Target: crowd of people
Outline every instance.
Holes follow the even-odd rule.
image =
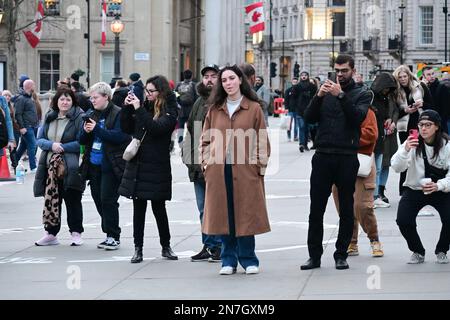
[[[162,256],[170,261],[179,259],[172,249],[166,202],[172,199],[171,153],[177,141],[190,180],[194,187],[202,234],[202,248],[190,261],[222,262],[221,275],[235,274],[239,263],[247,274],[259,274],[259,261],[255,252],[255,236],[270,231],[265,192],[264,177],[271,150],[267,132],[272,94],[252,64],[219,67],[211,63],[201,70],[202,81],[195,83],[190,69],[183,72],[184,79],[177,84],[161,75],[152,76],[144,84],[139,73],[131,73],[128,82],[121,80],[111,84],[99,82],[87,90],[81,85],[77,74],[60,81],[47,113],[43,115],[34,82],[24,75],[20,79],[19,93],[15,96],[5,89],[0,97],[0,143],[9,149],[12,167],[17,167],[26,150],[31,173],[35,173],[34,196],[44,198],[43,214],[44,236],[35,242],[36,246],[59,245],[62,203],[65,203],[72,247],[83,245],[83,209],[81,199],[88,182],[105,238],[97,247],[103,250],[118,250],[121,243],[119,197],[123,196],[133,200],[133,233],[135,250],[130,263],[141,263],[144,259],[144,232],[148,200],[156,220]],[[416,217],[424,205],[434,206],[441,216],[442,230],[435,251],[438,263],[448,263],[447,254],[450,243],[450,147],[447,133],[450,128],[450,81],[436,79],[433,68],[425,67],[420,81],[407,66],[400,66],[392,73],[379,73],[369,88],[356,72],[353,56],[339,55],[335,61],[334,71],[324,83],[303,70],[284,94],[284,104],[292,120],[287,133],[288,140],[298,141],[300,154],[314,149],[310,182],[310,203],[308,240],[309,259],[300,269],[308,270],[320,267],[323,250],[323,218],[328,199],[332,193],[339,216],[339,231],[334,256],[336,270],[349,269],[347,257],[359,255],[358,236],[360,224],[369,239],[374,257],[383,257],[384,251],[380,241],[375,209],[391,206],[385,193],[390,167],[401,174],[399,185],[400,202],[396,221],[412,253],[410,264],[424,263],[425,251],[417,232]],[[36,160],[37,146],[41,149],[40,158]],[[123,156],[134,148],[131,158]]]

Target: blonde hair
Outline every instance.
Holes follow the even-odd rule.
[[[12,97],[12,93],[8,90],[3,90],[2,95],[2,96],[6,96],[7,95],[11,97]]]
[[[412,73],[408,66],[404,65],[400,65],[393,73],[393,75],[396,80],[397,84],[397,88],[396,93],[397,98],[401,96],[402,87],[399,81],[399,77],[402,72],[406,73],[408,76],[408,83],[407,85],[411,91],[419,84],[417,77]]]
[[[109,84],[108,84],[104,82],[99,82],[95,84],[89,89],[89,94],[96,93],[100,94],[104,96],[108,96],[108,99],[111,100],[112,96],[112,90]]]

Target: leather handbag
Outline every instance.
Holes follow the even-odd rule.
[[[139,150],[141,144],[145,137],[146,133],[145,131],[144,134],[141,140],[134,138],[132,140],[129,144],[125,150],[123,154],[123,159],[126,161],[131,161],[137,154]]]
[[[357,176],[365,178],[369,176],[372,169],[372,167],[374,159],[373,154],[369,156],[361,153],[358,153],[358,160],[360,165],[359,168]]]

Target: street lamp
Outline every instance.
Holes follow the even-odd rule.
[[[400,19],[399,20],[401,23],[401,28],[400,45],[400,64],[403,65],[403,60],[404,42],[404,11],[406,8],[406,7],[402,1],[401,5],[399,7],[401,15]]]
[[[113,81],[116,81],[121,79],[120,72],[120,47],[119,49],[120,43],[120,34],[124,29],[124,25],[122,21],[120,20],[119,16],[116,16],[114,20],[111,23],[111,27],[110,25],[111,30],[115,35],[114,57],[114,76]]]
[[[331,67],[334,68],[335,58],[335,23],[336,19],[335,12],[333,12],[331,13],[332,29],[332,52]]]
[[[280,76],[282,79],[282,91],[284,94],[285,80],[286,79],[284,79],[286,75],[285,72],[285,33],[286,25],[285,20],[283,20],[281,28],[282,28],[282,54],[281,65]]]
[[[448,45],[447,41],[448,33],[448,4],[447,0],[445,0],[445,4],[443,8],[443,12],[445,15],[445,61],[443,62],[448,62],[447,58],[448,56]]]

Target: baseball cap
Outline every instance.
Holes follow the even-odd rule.
[[[215,64],[210,64],[206,66],[201,70],[201,75],[204,76],[206,72],[210,70],[214,71],[218,73],[219,71],[219,67]]]

